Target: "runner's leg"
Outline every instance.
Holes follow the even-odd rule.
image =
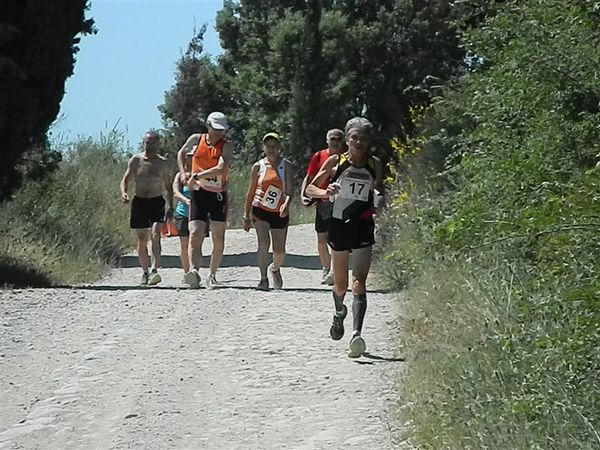
[[[151,237],[152,235],[152,244],[151,248],[152,256],[151,254],[152,264],[152,269],[156,269],[160,266],[161,246],[161,231],[162,223],[155,222],[157,223],[153,223],[152,228]]]
[[[148,273],[148,266],[149,258],[147,245],[150,235],[150,229],[136,229],[137,244],[138,258],[143,272]]]
[[[223,258],[226,222],[211,220],[210,223],[210,229],[212,236],[213,248],[210,263],[210,272],[213,276],[217,271],[221,264],[222,258]]]
[[[285,258],[286,252],[285,248],[286,246],[286,242],[288,227],[280,229],[271,229],[271,234],[273,246],[273,270],[275,271],[279,270],[282,265]]]
[[[370,268],[372,257],[372,246],[368,246],[360,249],[353,250],[353,269],[352,273],[353,277],[352,289],[353,293],[353,332],[360,334],[362,330],[363,323],[367,307],[366,288],[366,281]]]
[[[348,287],[348,271],[350,254],[349,251],[338,251],[332,250],[332,265],[334,273],[334,283],[333,292],[339,297],[343,299]]]
[[[338,340],[342,338],[344,334],[344,327],[343,322],[347,314],[347,308],[343,303],[348,284],[348,275],[349,251],[333,251],[332,256],[334,275],[334,285],[332,294],[334,301],[334,312],[332,324],[330,330],[330,335],[334,340]]]
[[[270,234],[269,236],[270,225],[268,222],[260,220],[254,220],[254,227],[256,231],[258,241],[257,260],[262,280],[267,278],[267,269],[269,264],[269,260]]]
[[[331,256],[329,252],[329,248],[327,243],[328,235],[327,231],[321,233],[317,233],[317,248],[322,267],[324,270],[325,268],[329,269],[331,265]]]
[[[199,220],[192,220],[188,223],[190,234],[188,246],[190,267],[197,270],[200,268],[202,260],[202,246],[205,235],[206,222]]]
[[[180,236],[180,246],[181,250],[180,257],[182,265],[184,272],[188,272],[190,270],[189,253],[189,236]]]

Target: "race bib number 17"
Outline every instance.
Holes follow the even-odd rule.
[[[369,195],[371,188],[371,180],[357,179],[348,177],[343,179],[341,183],[341,197],[365,202],[368,201]]]

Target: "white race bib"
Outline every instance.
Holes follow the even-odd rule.
[[[211,188],[221,188],[222,186],[222,177],[220,174],[214,176],[202,178],[198,181],[202,187]]]
[[[282,195],[283,191],[275,186],[271,185],[270,184],[263,196],[261,203],[264,206],[269,209],[276,210]]]
[[[371,191],[371,179],[359,179],[348,176],[341,180],[341,184],[340,197],[364,202],[368,201],[370,191]]]

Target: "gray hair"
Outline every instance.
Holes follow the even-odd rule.
[[[370,135],[373,130],[373,126],[371,122],[367,119],[363,117],[355,117],[349,120],[348,120],[345,126],[345,133],[348,134],[351,129],[357,129],[366,131]]]

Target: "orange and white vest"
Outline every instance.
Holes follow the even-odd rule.
[[[257,187],[252,205],[269,212],[279,212],[279,209],[285,200],[285,175],[286,159],[282,158],[276,168],[272,167],[267,158],[263,158],[259,162]]]
[[[192,157],[192,172],[195,173],[210,169],[217,165],[222,154],[222,148],[227,141],[224,139],[219,140],[216,144],[210,146],[207,142],[208,134],[202,134]],[[226,190],[227,178],[227,174],[223,173],[216,175],[212,175],[208,177],[197,179],[198,185],[204,190],[212,192],[222,192]]]

